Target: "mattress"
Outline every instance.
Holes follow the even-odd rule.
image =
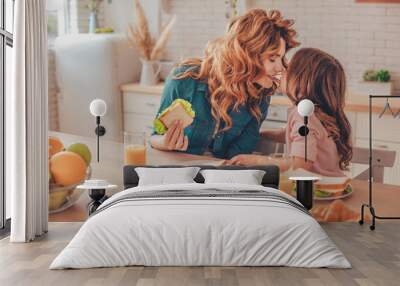
[[[106,267],[114,267],[135,265],[154,266],[277,266],[351,268],[350,264],[343,254],[330,239],[318,223],[297,200],[276,189],[262,186],[234,184],[205,184],[193,183],[158,186],[140,186],[128,189],[117,194],[106,200],[84,224],[72,240],[50,265],[51,269]]]

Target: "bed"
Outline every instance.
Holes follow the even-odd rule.
[[[136,166],[124,166],[124,190],[106,200],[84,224],[72,240],[52,262],[49,269],[108,267],[136,265],[153,266],[273,266],[351,268],[350,264],[343,254],[336,246],[317,222],[297,200],[279,190],[279,169],[275,166],[253,167],[266,172],[262,179],[262,185],[205,183],[200,172],[195,178],[195,183],[145,186],[138,186],[139,178],[135,170]],[[202,169],[242,169],[239,167],[225,166],[221,167],[207,166],[198,166]]]

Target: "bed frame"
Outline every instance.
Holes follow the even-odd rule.
[[[279,169],[276,165],[256,166],[243,167],[239,166],[219,166],[217,167],[213,166],[197,165],[198,168],[199,166],[202,170],[207,169],[232,170],[242,170],[251,169],[262,170],[267,171],[262,180],[262,185],[266,187],[279,188]],[[138,185],[139,179],[138,175],[135,170],[136,167],[160,168],[183,167],[188,167],[190,166],[176,165],[148,166],[138,165],[126,165],[123,169],[123,175],[124,189],[135,187]],[[198,183],[204,183],[204,179],[200,173],[193,179]]]

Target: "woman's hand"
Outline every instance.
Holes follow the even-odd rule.
[[[182,122],[176,120],[168,129],[164,135],[153,135],[150,140],[152,146],[157,149],[161,150],[172,151],[186,151],[188,147],[188,137],[184,135],[184,130]]]
[[[267,156],[263,155],[245,154],[240,154],[242,155],[237,155],[232,158],[229,160],[224,161],[223,165],[235,165],[250,166],[261,165],[265,165],[269,163],[269,159]]]
[[[167,149],[169,150],[173,150],[186,151],[188,147],[188,137],[184,135],[184,131],[183,124],[181,121],[175,121],[171,127],[169,128],[164,136],[164,143]]]

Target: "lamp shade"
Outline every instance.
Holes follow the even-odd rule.
[[[314,105],[312,101],[308,99],[303,99],[298,103],[297,108],[299,114],[304,117],[308,117],[312,115],[314,111]]]
[[[103,116],[106,114],[107,106],[104,100],[100,99],[94,99],[90,104],[90,111],[93,116]]]

